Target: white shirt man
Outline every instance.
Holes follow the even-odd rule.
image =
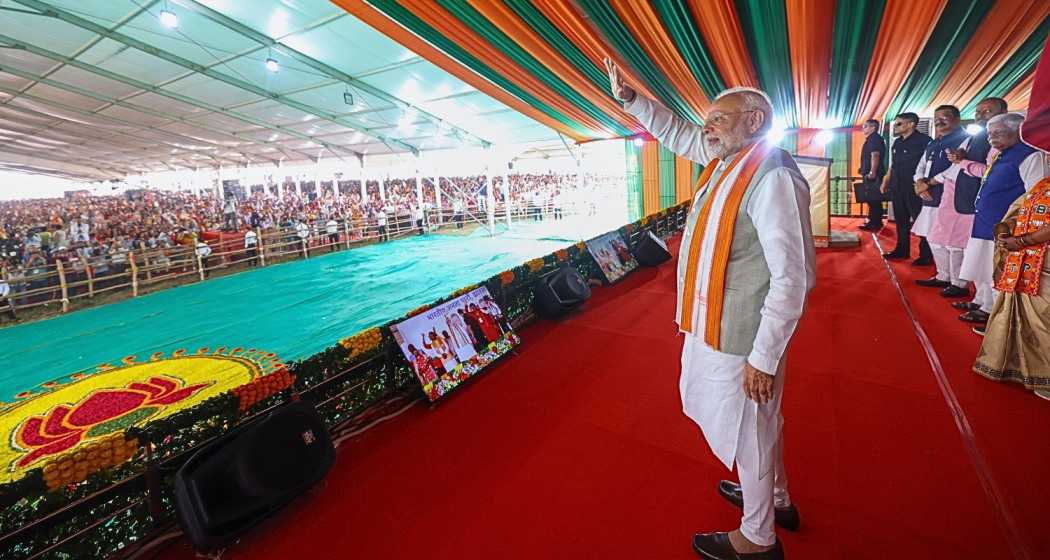
[[[732,89],[717,97],[703,129],[674,115],[665,107],[634,92],[621,81],[617,67],[607,62],[614,95],[626,101],[624,108],[671,151],[706,165],[687,223],[680,250],[678,320],[684,335],[680,389],[685,414],[699,425],[713,452],[730,469],[735,461],[742,484],[720,483],[719,493],[745,510],[739,531],[695,535],[693,548],[706,558],[736,558],[745,553],[756,560],[784,557],[773,528],[774,519],[786,528],[798,527],[797,511],[788,498],[783,460],[780,405],[784,382],[784,355],[803,312],[807,295],[815,283],[815,259],[810,222],[808,185],[788,154],[762,141],[773,114],[767,95],[756,90]],[[718,233],[730,220],[735,224],[729,239]],[[742,289],[758,296],[739,299],[732,292]],[[740,270],[761,272],[741,275]]]

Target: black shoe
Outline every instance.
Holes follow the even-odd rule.
[[[980,305],[973,302],[952,302],[951,305],[954,308],[963,311],[972,311],[980,309]]]
[[[980,325],[972,327],[972,332],[973,332],[978,335],[983,337],[985,334],[986,329],[985,325]]]
[[[778,539],[768,551],[757,553],[738,553],[733,547],[729,539],[728,533],[719,532],[717,533],[700,533],[693,536],[693,548],[701,557],[710,560],[784,560],[784,555],[782,545]]]
[[[775,523],[781,527],[789,531],[797,531],[800,524],[800,517],[797,509],[793,504],[783,508],[775,508]],[[740,485],[730,481],[723,480],[719,482],[718,489],[719,494],[728,501],[737,507],[742,508],[743,504],[742,490]]]
[[[968,297],[970,293],[968,288],[964,288],[954,285],[950,285],[941,290],[941,296],[947,298],[951,298]]]
[[[932,259],[928,258],[920,257],[914,260],[910,263],[914,266],[929,266],[933,264]]]
[[[915,283],[920,286],[927,287],[942,288],[946,288],[952,285],[947,281],[942,281],[935,277],[931,278],[927,279],[916,280]]]
[[[909,255],[895,252],[888,252],[882,254],[883,258],[887,260],[901,260],[909,258]]]
[[[969,311],[959,316],[959,319],[965,322],[977,323],[978,324],[984,324],[988,322],[989,314],[978,308],[977,310]]]

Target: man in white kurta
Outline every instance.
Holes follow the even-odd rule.
[[[693,548],[705,558],[737,558],[739,554],[757,554],[748,558],[783,558],[773,525],[779,511],[795,511],[789,499],[783,460],[781,402],[785,378],[784,355],[801,317],[808,294],[815,282],[815,260],[810,221],[808,185],[789,154],[765,143],[764,137],[772,121],[772,108],[764,92],[740,88],[723,93],[713,104],[704,127],[683,120],[655,101],[636,93],[622,82],[615,66],[608,62],[614,95],[625,101],[625,108],[656,138],[675,153],[708,166],[697,186],[680,249],[678,277],[679,289],[677,318],[684,335],[680,389],[685,414],[699,425],[713,452],[730,469],[735,462],[740,476],[744,514],[738,532],[695,535]],[[707,206],[707,224],[723,216],[734,182],[750,169],[753,177],[739,206],[733,237],[754,229],[749,248],[736,245],[741,239],[724,239],[725,227],[702,227],[702,238],[693,242]],[[726,269],[722,309],[708,308],[712,267],[717,265],[718,243],[734,243]],[[764,265],[751,283],[733,271],[735,257],[746,252],[759,255]],[[720,330],[719,350],[711,345],[707,326],[711,312],[722,317],[714,328]],[[732,294],[759,285],[764,297],[733,299]],[[752,329],[734,329],[731,323],[739,318],[758,326]],[[695,278],[695,286],[687,286],[689,277]]]

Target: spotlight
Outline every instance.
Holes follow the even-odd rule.
[[[971,123],[966,126],[965,130],[969,135],[974,136],[982,132],[984,128],[975,123]]]
[[[265,66],[268,71],[272,73],[277,73],[280,68],[279,63],[273,58],[268,58],[265,62]]]
[[[635,137],[633,141],[634,146],[638,147],[642,147],[644,144],[644,140],[639,137]]]
[[[768,142],[775,145],[780,143],[784,139],[785,135],[785,130],[776,128],[773,128],[767,133],[766,138]]]
[[[173,12],[169,10],[162,10],[159,14],[159,20],[161,24],[168,28],[173,29],[178,28],[178,24],[179,24],[177,15]]]
[[[823,129],[817,133],[816,137],[816,141],[821,145],[826,145],[832,141],[833,137],[833,132],[828,129]]]

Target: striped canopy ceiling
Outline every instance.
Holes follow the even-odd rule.
[[[1034,69],[1050,27],[1050,0],[331,0],[349,12],[468,83],[525,114],[578,141],[640,134],[640,127],[609,94],[602,58],[608,56],[616,61],[639,91],[659,100],[684,117],[701,123],[719,91],[732,86],[758,86],[770,94],[777,114],[788,128],[843,127],[909,110],[927,115],[939,104],[957,104],[970,117],[979,98],[1003,96],[1014,110],[1027,107]]]

